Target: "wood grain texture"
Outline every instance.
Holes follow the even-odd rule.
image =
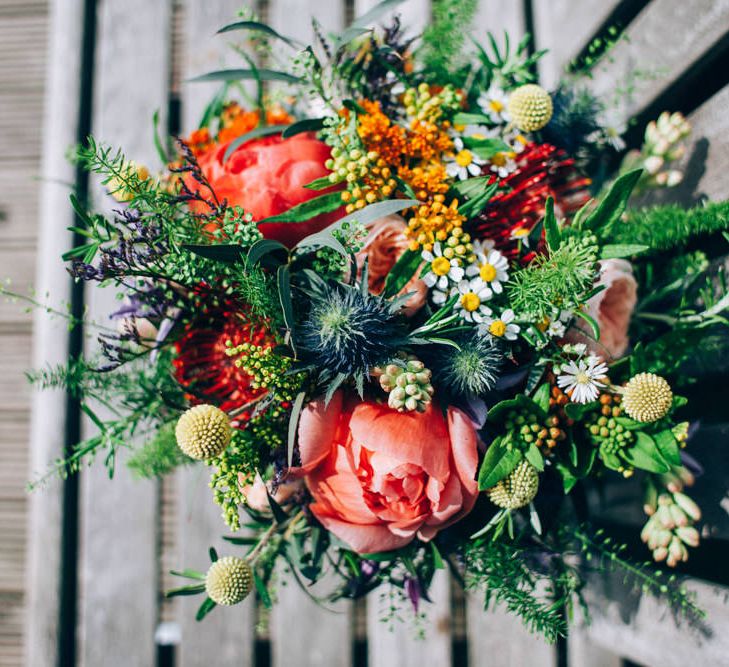
[[[608,18],[621,0],[581,0],[577,2],[566,0],[533,0],[534,38],[538,49],[548,49],[548,53],[539,61],[540,81],[548,89],[552,89],[558,82],[565,67],[588,43]]]
[[[450,665],[452,657],[450,626],[450,583],[448,574],[444,571],[439,571],[435,577],[429,593],[433,603],[421,602],[420,611],[425,617],[420,626],[426,632],[423,639],[416,636],[417,628],[411,619],[411,610],[409,601],[405,600],[399,603],[400,610],[393,622],[382,622],[389,616],[388,611],[391,604],[386,585],[369,595],[367,611],[367,627],[370,667],[422,667],[426,665]]]
[[[503,43],[503,32],[508,31],[512,44],[516,44],[525,32],[524,6],[522,2],[510,0],[506,2],[502,0],[479,0],[477,13],[474,18],[473,31],[474,37],[480,42],[484,42],[487,32],[493,33],[499,44]]]
[[[37,222],[39,232],[36,286],[39,293],[52,292],[50,303],[59,306],[70,297],[70,283],[65,268],[58,259],[59,252],[71,245],[71,237],[66,228],[73,223],[73,214],[68,205],[68,188],[62,183],[73,182],[74,168],[65,160],[65,149],[74,143],[79,111],[80,53],[83,0],[55,0],[50,3],[48,66],[45,82],[45,112],[41,117],[44,152],[41,166],[43,178],[40,188],[39,216]],[[44,667],[57,664],[60,577],[62,577],[60,551],[62,511],[62,483],[53,479],[43,490],[28,498],[28,536],[26,564],[25,664],[29,667]],[[63,392],[33,392],[28,476],[33,478],[46,470],[49,462],[62,454],[64,445],[65,399]],[[37,309],[34,314],[33,360],[35,366],[64,363],[68,355],[68,338],[66,324]]]
[[[80,595],[79,618],[80,664],[84,667],[95,667],[108,661],[109,656],[123,656],[127,664],[152,665],[157,657],[154,636],[157,619],[157,548],[159,517],[157,481],[135,480],[125,466],[124,453],[119,452],[114,480],[110,483],[101,455],[92,467],[82,472],[81,485]],[[122,148],[128,157],[155,170],[159,165],[151,138],[153,113],[160,109],[164,125],[169,71],[169,3],[150,3],[145,0],[130,0],[124,3],[105,1],[98,5],[97,46],[95,62],[93,132],[100,141]],[[91,319],[107,324],[110,312],[118,308],[115,288],[100,289],[93,284],[85,293]],[[95,206],[108,213],[118,206],[95,181]],[[86,438],[95,431],[87,422],[83,427]],[[94,355],[92,338],[87,344],[86,354]],[[134,44],[134,58],[130,57],[130,44]],[[110,416],[99,409],[102,419]]]
[[[622,41],[611,51],[609,61],[595,69],[592,88],[599,98],[612,99],[619,90],[623,103],[619,111],[626,120],[640,111],[678,79],[725,35],[729,26],[729,0],[713,0],[709,2],[686,2],[682,0],[652,0],[631,23],[626,31],[627,39]]]

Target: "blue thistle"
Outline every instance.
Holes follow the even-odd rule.
[[[434,384],[448,391],[455,397],[470,397],[481,396],[493,389],[500,374],[503,355],[497,343],[489,336],[474,335],[458,341],[460,349],[445,347],[440,351],[436,362],[431,365],[434,375]]]
[[[363,292],[360,287],[339,284],[329,285],[316,296],[308,314],[299,329],[299,346],[307,360],[324,370],[330,378],[337,375],[354,377],[359,386],[371,368],[388,360],[404,341],[406,333],[401,317],[397,313],[398,304],[386,300],[378,296]]]

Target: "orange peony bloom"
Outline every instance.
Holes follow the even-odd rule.
[[[308,132],[286,139],[277,135],[251,140],[236,149],[227,161],[223,159],[229,143],[217,144],[200,155],[197,160],[220,201],[224,199],[232,206],[240,206],[256,220],[280,214],[295,206],[322,194],[322,192],[303,188],[306,184],[329,173],[324,163],[330,156],[330,148]],[[266,238],[275,239],[291,247],[303,238],[324,228],[342,216],[344,212],[340,209],[302,222],[288,223],[265,223],[258,227]],[[197,187],[188,175],[187,182],[190,187]]]
[[[379,403],[344,397],[339,391],[326,407],[322,399],[311,402],[302,415],[299,426],[299,444],[302,466],[297,473],[303,475],[314,500],[310,509],[323,526],[360,553],[387,551],[404,546],[417,536],[426,541],[432,539],[438,531],[457,521],[472,509],[478,494],[475,478],[478,462],[476,428],[462,411],[450,407],[445,418],[439,407],[431,404],[424,413],[399,413]]]

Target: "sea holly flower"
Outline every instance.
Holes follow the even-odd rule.
[[[477,276],[488,285],[491,290],[497,294],[501,294],[503,290],[503,285],[508,279],[508,259],[498,251],[487,247],[475,241],[474,248],[477,261],[466,269],[466,276],[472,277]]]
[[[520,326],[514,322],[515,316],[513,310],[508,309],[502,312],[501,317],[487,317],[481,325],[480,329],[481,333],[487,333],[496,338],[504,338],[508,340],[516,340],[518,334],[520,330]]]
[[[485,114],[496,124],[502,124],[508,122],[510,118],[507,110],[508,100],[508,96],[505,91],[493,83],[487,91],[481,94],[478,99],[478,105]]]
[[[445,293],[450,282],[456,283],[463,279],[465,273],[464,269],[460,266],[458,259],[445,257],[441,243],[435,242],[432,252],[427,250],[423,251],[421,257],[430,264],[427,271],[423,276],[423,280],[429,288],[434,288]]]
[[[469,280],[462,280],[452,293],[460,295],[455,305],[455,309],[464,320],[471,322],[478,323],[482,322],[484,318],[490,316],[492,312],[490,308],[487,307],[485,302],[489,300],[494,294],[487,284],[478,277]]]
[[[456,153],[452,156],[446,158],[446,171],[449,176],[461,180],[465,180],[472,176],[476,176],[481,174],[481,169],[485,162],[469,149],[465,148],[462,138],[459,137],[454,140],[454,146]]]
[[[572,360],[561,366],[561,373],[557,379],[558,386],[570,395],[572,401],[578,403],[587,403],[597,399],[601,389],[605,388],[608,370],[607,366],[598,356],[590,355],[586,359]]]

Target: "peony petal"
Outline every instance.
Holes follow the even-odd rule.
[[[413,539],[414,533],[407,535],[395,535],[383,524],[364,525],[352,524],[337,518],[325,515],[320,516],[318,507],[315,503],[310,506],[313,513],[326,529],[330,531],[353,549],[356,553],[374,553],[393,550],[403,547]]]
[[[296,474],[310,472],[326,457],[331,453],[335,444],[334,439],[338,428],[342,410],[343,399],[342,393],[338,391],[334,395],[327,406],[324,399],[320,398],[310,402],[304,409],[301,415],[298,427],[298,440],[301,463],[301,468],[292,471]]]

